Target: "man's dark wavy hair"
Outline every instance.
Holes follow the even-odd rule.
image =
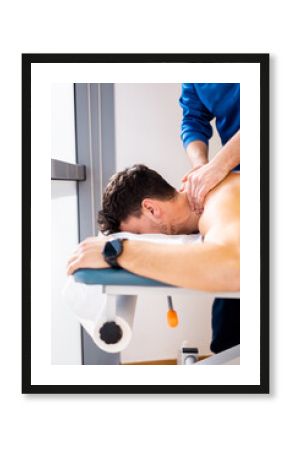
[[[153,198],[161,200],[168,200],[172,198],[176,195],[176,190],[163,179],[161,175],[142,164],[136,164],[131,167],[117,173],[112,176],[103,195],[102,204],[102,209],[98,214],[98,223],[101,231],[105,234],[110,234],[120,231],[120,223],[132,215],[137,217],[141,217],[141,204],[144,198]]]

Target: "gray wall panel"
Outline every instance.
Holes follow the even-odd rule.
[[[115,170],[114,120],[114,95],[113,84],[81,84],[75,84],[75,118],[76,140],[76,153],[77,163],[86,166],[86,180],[78,185],[79,238],[80,241],[86,238],[97,234],[97,227],[96,218],[98,210],[101,208],[102,194],[103,190],[106,185],[109,178]],[[120,354],[109,354],[99,349],[93,342],[90,336],[82,328],[82,342],[83,364],[90,365],[109,365],[118,364],[120,360]]]

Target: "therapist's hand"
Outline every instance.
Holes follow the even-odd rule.
[[[180,190],[181,192],[186,190],[191,208],[195,213],[202,214],[204,203],[206,195],[230,173],[240,162],[240,131],[238,130],[226,144],[221,148],[209,163],[207,159],[207,147],[202,141],[194,141],[189,144],[187,148],[188,155],[192,164],[192,168],[190,172],[185,175],[182,180],[183,184]]]
[[[103,237],[91,237],[81,242],[76,249],[68,261],[67,268],[67,275],[70,275],[78,269],[83,268],[92,268],[97,269],[106,268],[110,267],[105,261],[102,255],[102,251],[107,240]]]
[[[196,213],[200,215],[203,211],[204,203],[206,195],[218,184],[224,179],[227,174],[227,170],[211,163],[206,163],[197,168],[195,168],[190,171],[183,177],[180,192],[186,191],[191,209]]]

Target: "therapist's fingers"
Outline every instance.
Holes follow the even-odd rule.
[[[203,191],[199,191],[196,187],[191,190],[187,190],[189,204],[192,211],[199,215],[201,215],[204,209],[204,205],[205,195]]]
[[[194,171],[195,173],[196,168],[193,169],[190,169],[183,177],[181,181],[182,182],[181,186],[179,190],[179,192],[184,192],[185,189],[189,189],[189,187],[187,187],[187,183],[193,184],[191,182],[191,176]]]
[[[195,182],[196,183],[192,183],[191,189],[190,193],[191,197],[190,203],[192,211],[197,212],[199,211],[202,206],[201,203],[201,199],[200,195],[201,191],[200,189],[200,185]]]
[[[205,180],[204,179],[204,175],[202,169],[201,169],[192,173],[189,177],[186,186],[187,195],[191,210],[196,213],[201,214],[203,210],[206,193],[207,193]]]
[[[186,184],[187,183],[183,182],[180,187],[179,190],[179,192],[184,192],[184,191],[186,188]]]
[[[204,206],[205,199],[207,192],[207,190],[205,189],[201,189],[199,192],[197,200],[196,206],[199,211],[203,210]]]
[[[194,201],[194,212],[200,215],[203,212],[204,208],[205,196],[206,198],[207,191],[205,188],[201,187],[197,190],[196,195]]]
[[[189,177],[188,181],[184,184],[184,191],[186,191],[187,196],[191,211],[192,210],[194,210],[195,206],[196,196],[197,192],[196,191],[196,184],[193,182],[192,177]]]
[[[191,210],[194,211],[196,207],[196,197],[194,191],[187,189],[187,194],[189,205]]]
[[[196,163],[195,163],[194,167],[191,168],[183,177],[181,181],[184,182],[188,181],[190,179],[191,175],[197,172],[198,172],[199,169],[206,165],[206,162],[203,160]]]
[[[183,182],[183,183],[187,181],[189,176],[193,171],[193,169],[190,170],[183,176],[181,181]]]

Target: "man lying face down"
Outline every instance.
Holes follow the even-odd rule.
[[[156,172],[143,165],[135,165],[114,175],[110,180],[103,196],[103,209],[99,212],[98,221],[101,231],[105,234],[126,231],[139,234],[144,233],[185,234],[200,233],[203,241],[175,245],[142,241],[127,240],[123,242],[123,250],[116,260],[119,266],[136,274],[181,287],[207,291],[239,291],[239,261],[240,217],[239,212],[240,190],[240,175],[232,172],[206,196],[203,213],[199,215],[191,211],[186,192],[178,192],[171,186]],[[109,267],[102,254],[106,239],[97,237],[87,239],[80,244],[68,262],[68,275],[80,268],[102,268]]]
[[[180,234],[191,234],[199,231],[198,227],[199,217],[191,212],[189,206],[186,195],[178,192],[170,185],[156,172],[143,165],[136,165],[131,168],[125,170],[118,173],[113,176],[108,184],[104,193],[102,202],[103,210],[99,212],[98,221],[101,231],[106,234],[110,234],[120,231],[127,231],[140,234],[147,233]]]

